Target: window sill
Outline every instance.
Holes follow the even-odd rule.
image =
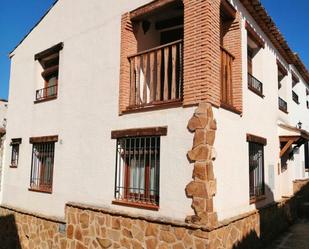
[[[279,110],[287,114],[289,113],[289,112],[283,109],[279,108]]]
[[[57,96],[52,96],[54,97],[48,97],[43,99],[37,100],[34,101],[34,104],[40,103],[53,100],[57,99]]]
[[[9,168],[17,168],[17,165],[10,165]]]
[[[248,85],[248,89],[260,97],[263,98],[266,96],[264,95],[255,89],[249,86]]]
[[[52,190],[50,189],[51,190],[43,189],[29,188],[28,187],[28,191],[36,192],[43,193],[52,194]]]
[[[124,111],[121,113],[124,114],[133,113],[150,111],[164,109],[179,107],[183,106],[182,105],[182,100],[174,100],[170,101],[163,101],[152,103],[147,104],[138,106],[130,106]]]
[[[232,112],[236,114],[241,115],[242,113],[242,112],[238,110],[234,107],[230,105],[223,102],[221,102],[220,107],[224,109]]]
[[[114,200],[113,199],[112,204],[119,205],[123,206],[132,207],[143,209],[151,210],[153,211],[157,211],[159,210],[159,206],[158,206],[151,204],[144,203],[132,202],[125,200]]]
[[[250,197],[250,204],[253,204],[261,201],[266,199],[266,196],[264,195],[260,195],[262,196]]]

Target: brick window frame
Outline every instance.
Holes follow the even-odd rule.
[[[220,73],[221,54],[220,47],[220,8],[221,0],[196,0],[198,1],[183,0],[184,10],[184,29],[183,52],[183,99],[182,103],[183,107],[198,105],[202,101],[206,101],[216,107],[220,107],[221,88]],[[134,22],[131,17],[133,11],[122,14],[121,21],[120,67],[119,88],[119,115],[127,114],[126,108],[129,104],[130,92],[130,65],[128,59],[129,55],[137,53],[137,43],[134,34]],[[236,93],[234,105],[240,110],[242,109],[242,93],[241,54],[239,54],[236,71],[239,72],[234,76],[239,78],[234,85]],[[137,9],[147,11],[151,11],[155,10],[159,3],[170,3],[176,0],[163,0],[151,2]],[[240,18],[238,20],[240,26]],[[241,40],[239,37],[239,45]],[[217,46],[212,45],[217,43]]]
[[[221,73],[220,82],[220,107],[221,107],[237,114],[242,114],[242,72],[241,29],[241,20],[239,12],[226,0],[222,0],[220,6],[220,45],[221,53],[220,58],[221,62],[220,75]],[[227,75],[224,71],[229,71],[229,82],[225,80]]]
[[[132,129],[112,131],[111,136],[112,139],[116,139],[116,156],[115,179],[115,187],[113,204],[122,205],[153,210],[159,210],[159,200],[160,196],[159,191],[160,165],[160,150],[161,136],[167,136],[167,127],[151,127],[147,128]]]
[[[52,193],[53,183],[54,162],[55,150],[55,143],[58,142],[58,135],[51,136],[31,137],[29,140],[30,144],[32,144],[32,157],[31,162],[30,185],[28,189],[30,191],[46,193]]]
[[[249,161],[249,190],[250,204],[254,203],[261,200],[265,199],[265,191],[264,158],[264,148],[267,144],[267,139],[262,137],[250,134],[247,134],[246,138],[248,143]]]
[[[19,155],[20,144],[22,143],[22,139],[20,138],[14,138],[12,139],[10,144],[11,148],[11,157],[10,168],[16,168],[18,167]]]

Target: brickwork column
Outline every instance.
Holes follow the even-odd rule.
[[[197,104],[202,101],[206,101],[216,106],[220,106],[220,20],[220,0],[183,0],[184,6],[184,90],[184,104],[185,106]]]
[[[120,68],[120,73],[119,96],[119,113],[121,114],[126,108],[129,104],[130,92],[130,65],[129,61],[127,57],[137,52],[137,41],[135,35],[134,36],[133,24],[130,19],[130,13],[126,13],[122,15],[121,24],[121,35]]]

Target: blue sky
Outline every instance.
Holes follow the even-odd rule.
[[[0,98],[8,98],[8,90],[10,66],[10,61],[8,57],[9,53],[28,32],[50,7],[55,0],[12,0],[8,1],[2,1],[0,11],[0,94]],[[309,21],[308,17],[309,9],[309,0],[262,0],[262,2],[285,37],[291,47],[295,52],[299,53],[305,64],[309,69]],[[118,0],[120,5],[122,3]]]

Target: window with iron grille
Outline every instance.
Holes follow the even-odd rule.
[[[52,190],[53,174],[54,160],[55,142],[33,142],[32,155],[31,175],[30,184],[30,189],[45,192],[51,192]]]
[[[15,168],[18,166],[19,154],[19,147],[21,143],[21,138],[11,139],[11,144],[10,144],[12,148],[11,155],[11,160],[10,167]]]
[[[117,155],[116,162],[115,185],[115,200],[144,205],[157,206],[159,205],[159,181],[160,159],[160,136],[138,136],[134,137],[117,138]]]
[[[264,172],[264,145],[259,143],[253,142],[249,142],[249,182],[250,194],[250,198],[254,198],[265,195]]]

